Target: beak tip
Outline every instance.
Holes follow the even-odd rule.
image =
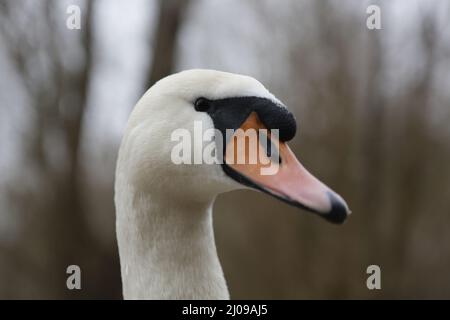
[[[329,192],[328,194],[331,204],[331,210],[326,214],[323,217],[329,221],[336,224],[340,224],[344,223],[348,215],[352,214],[351,213],[345,201],[338,195],[332,192]]]

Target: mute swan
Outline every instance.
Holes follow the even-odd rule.
[[[148,90],[139,101],[130,115],[118,155],[115,185],[116,227],[121,266],[124,299],[229,299],[229,294],[215,246],[212,222],[212,207],[216,196],[220,193],[241,188],[258,189],[292,205],[312,211],[332,222],[342,223],[350,212],[343,199],[311,175],[298,161],[285,143],[295,135],[296,125],[294,117],[279,100],[275,97],[259,82],[251,77],[211,70],[188,70],[163,78]],[[279,129],[279,154],[281,161],[278,172],[274,175],[261,176],[253,165],[232,165],[227,163],[227,148],[224,155],[225,164],[174,164],[171,160],[172,147],[171,134],[176,128],[184,128],[193,133],[195,121],[201,121],[204,129],[215,128],[221,131],[243,127]]]

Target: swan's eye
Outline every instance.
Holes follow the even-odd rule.
[[[204,112],[208,110],[210,106],[210,102],[207,99],[203,98],[198,98],[195,102],[195,110],[197,111]]]

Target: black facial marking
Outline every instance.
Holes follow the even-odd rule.
[[[226,130],[231,129],[235,130],[239,128],[252,112],[256,112],[262,123],[269,129],[279,129],[279,140],[282,142],[289,141],[295,136],[297,128],[295,117],[285,107],[278,104],[269,99],[260,97],[248,96],[246,97],[237,97],[211,100],[201,97],[196,100],[194,104],[196,111],[207,112],[213,121],[215,128],[221,131],[223,138],[223,154],[225,154],[226,145],[228,141],[225,141],[226,137]],[[270,155],[271,141],[267,151]],[[280,164],[282,160],[280,157]]]
[[[297,126],[294,116],[285,108],[266,98],[254,97],[249,97],[241,97],[227,98],[215,100],[208,100],[204,98],[197,99],[195,104],[197,109],[197,103],[204,105],[206,100],[208,107],[206,111],[212,119],[216,129],[220,130],[225,138],[226,129],[237,130],[252,112],[256,112],[259,118],[268,129],[279,129],[279,140],[283,142],[291,140],[295,135]]]

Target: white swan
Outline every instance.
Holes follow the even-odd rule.
[[[117,164],[115,186],[116,224],[124,299],[229,299],[229,294],[216,250],[212,222],[212,206],[216,196],[220,193],[236,189],[249,187],[263,191],[291,204],[318,213],[330,221],[338,223],[343,222],[349,212],[345,201],[308,173],[301,165],[284,142],[295,135],[295,121],[291,113],[259,82],[251,77],[210,70],[188,70],[164,78],[151,87],[139,101],[130,116],[120,148]],[[221,130],[247,127],[279,129],[281,163],[277,174],[270,176],[262,176],[256,173],[254,165],[203,164],[191,165],[187,164],[177,165],[171,161],[171,152],[175,143],[171,141],[171,133],[178,128],[185,128],[194,134],[194,120],[201,121],[204,130],[214,128]],[[227,149],[224,156],[227,160]]]

